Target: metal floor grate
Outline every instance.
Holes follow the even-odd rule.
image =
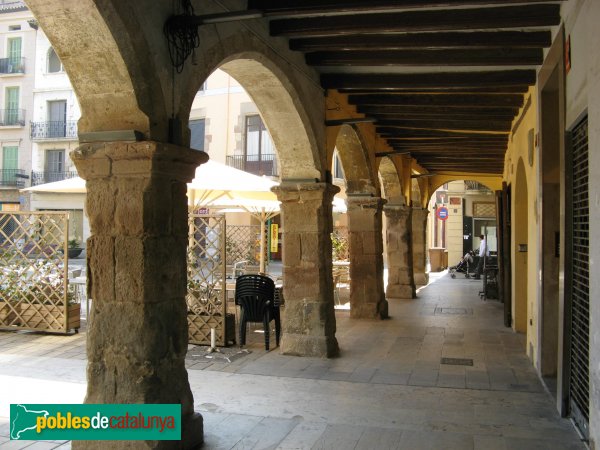
[[[437,315],[472,315],[474,311],[470,308],[463,308],[441,307],[436,307],[435,310],[434,314]]]
[[[442,357],[440,363],[446,365],[454,365],[469,366],[473,366],[473,359],[467,358],[448,358]]]

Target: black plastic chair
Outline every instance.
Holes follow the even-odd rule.
[[[246,342],[246,330],[248,322],[259,323],[263,322],[265,339],[265,347],[268,352],[270,337],[269,325],[272,320],[275,320],[276,336],[276,344],[279,345],[281,331],[281,327],[279,305],[275,303],[275,286],[273,280],[268,277],[256,274],[247,274],[239,276],[236,280],[235,303],[240,306],[240,345],[243,346]]]

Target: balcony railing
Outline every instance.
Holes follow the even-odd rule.
[[[0,109],[0,126],[25,126],[25,110],[21,109]]]
[[[31,122],[31,138],[36,140],[45,139],[55,139],[62,138],[77,139],[77,121],[46,121],[44,122]]]
[[[0,169],[0,186],[7,187],[25,187],[25,180],[28,178],[24,170],[18,169]]]
[[[61,172],[45,171],[35,172],[35,171],[31,173],[31,185],[34,186],[47,183],[73,178],[78,176],[78,173],[75,171]]]
[[[489,192],[490,190],[489,188],[482,184],[476,181],[468,180],[464,180],[465,191],[478,191]]]
[[[0,74],[10,74],[25,73],[25,58],[0,58]]]
[[[276,156],[275,154],[262,154],[260,155],[233,155],[227,156],[226,162],[228,166],[257,175],[278,176]]]

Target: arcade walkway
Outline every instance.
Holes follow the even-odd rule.
[[[338,338],[342,352],[342,358],[330,360],[281,356],[276,350],[266,354],[261,348],[261,335],[254,333],[246,354],[233,349],[209,359],[195,347],[188,355],[189,378],[198,409],[204,416],[206,449],[311,449],[486,449],[584,449],[569,422],[558,417],[551,396],[545,392],[524,352],[524,339],[502,326],[502,305],[494,301],[482,302],[477,295],[481,282],[445,276],[420,291],[417,300],[390,300],[390,321],[349,320],[347,311],[338,311]],[[85,389],[85,333],[70,337],[43,336],[25,333],[0,333],[0,450],[26,448],[27,442],[8,442],[8,404],[12,402],[44,403],[49,402],[82,402]],[[30,449],[70,448],[69,442],[35,443]],[[472,359],[472,366],[460,365],[458,359]],[[440,364],[441,358],[452,358],[449,364]]]

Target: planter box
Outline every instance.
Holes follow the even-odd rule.
[[[16,315],[12,308],[10,307],[8,303],[4,301],[0,301],[0,326],[8,326],[12,325],[15,320]],[[13,307],[18,307],[18,305],[13,305]]]
[[[216,332],[216,342],[217,346],[226,346],[231,344],[235,344],[236,340],[235,325],[235,318],[234,314],[226,314],[225,319],[221,316],[198,315],[190,311],[187,316],[188,324],[188,339],[190,343],[201,345],[210,345],[210,336],[211,328],[215,328]]]
[[[21,318],[19,326],[23,328],[57,332],[67,332],[71,330],[78,330],[80,327],[80,304],[69,304],[67,311],[68,322],[65,330],[64,319],[64,307],[60,306],[40,304],[33,303],[31,304],[21,304],[21,309],[20,314]]]

